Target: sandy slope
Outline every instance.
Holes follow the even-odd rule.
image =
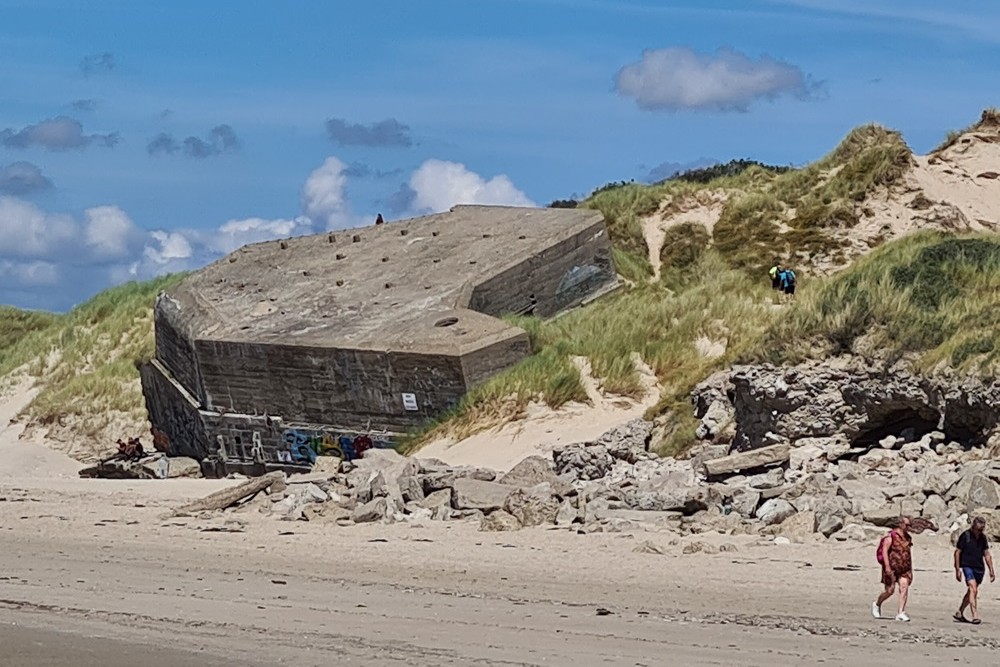
[[[14,382],[0,391],[0,479],[7,478],[17,479],[28,477],[76,477],[82,465],[62,453],[49,448],[44,442],[36,439],[21,439],[25,426],[16,422],[17,415],[27,406],[37,393],[30,378],[15,378]]]
[[[561,530],[530,529],[514,533],[479,533],[473,523],[339,527],[321,523],[284,523],[253,513],[207,518],[162,519],[166,510],[214,485],[150,481],[112,493],[57,480],[63,488],[0,480],[0,615],[5,665],[124,665],[140,651],[152,655],[148,664],[206,665],[598,665],[889,665],[993,664],[1000,642],[996,631],[1000,618],[999,588],[985,585],[983,608],[986,625],[955,625],[948,619],[963,589],[951,578],[948,543],[942,538],[918,536],[911,625],[874,621],[867,613],[875,582],[872,547],[815,542],[779,546],[746,537],[698,536],[704,542],[736,544],[737,552],[684,555],[670,532],[579,535]],[[636,546],[647,540],[666,551],[663,555],[635,552]],[[235,525],[244,532],[206,532]]]
[[[590,402],[586,404],[573,402],[554,410],[542,404],[531,403],[524,418],[461,440],[450,437],[443,437],[429,443],[420,450],[419,456],[423,458],[436,458],[453,465],[474,465],[501,470],[508,470],[527,456],[538,454],[547,456],[556,448],[563,445],[595,439],[615,426],[643,416],[647,409],[656,403],[661,392],[654,373],[636,354],[633,359],[645,389],[645,396],[638,401],[623,397],[606,395],[591,374],[589,361],[581,357],[573,359],[579,370]]]

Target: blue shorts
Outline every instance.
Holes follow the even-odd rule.
[[[977,583],[977,585],[983,582],[985,575],[985,570],[978,570],[967,567],[963,567],[961,568],[967,583],[973,580]]]

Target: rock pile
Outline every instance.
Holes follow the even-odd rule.
[[[281,519],[357,523],[464,519],[478,521],[482,530],[509,530],[548,524],[585,532],[611,532],[653,526],[684,535],[711,532],[770,535],[793,541],[818,536],[840,540],[873,540],[901,514],[924,518],[944,530],[963,526],[971,512],[988,516],[994,536],[1000,538],[1000,462],[993,462],[990,446],[975,446],[971,434],[989,426],[976,407],[979,394],[907,388],[903,380],[876,381],[851,374],[866,371],[757,368],[740,368],[714,377],[693,394],[703,440],[686,459],[661,458],[647,451],[653,424],[638,419],[608,432],[596,441],[569,445],[553,452],[552,459],[530,456],[505,474],[470,466],[450,466],[436,460],[404,457],[390,450],[372,450],[353,463],[333,461],[326,472],[288,478],[250,505]],[[972,414],[960,415],[957,395],[970,402]]]

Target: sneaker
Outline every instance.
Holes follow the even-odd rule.
[[[881,615],[879,606],[878,606],[877,602],[872,602],[871,607],[871,613],[874,619],[881,619]]]
[[[910,620],[909,616],[904,612],[898,614],[895,618],[896,621],[907,622],[911,621]]]

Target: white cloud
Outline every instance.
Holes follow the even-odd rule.
[[[0,197],[0,256],[27,257],[42,258],[68,246],[78,234],[78,226],[70,216],[46,213],[33,204],[13,197]]]
[[[98,258],[117,259],[129,255],[142,233],[123,210],[116,206],[100,206],[85,210],[86,221],[84,237],[85,242]]]
[[[191,258],[193,253],[191,244],[186,236],[180,232],[170,232],[159,230],[150,233],[152,243],[147,243],[144,249],[144,256],[153,263],[159,265],[176,265],[179,260],[186,260]]]
[[[328,157],[321,166],[312,172],[306,180],[301,193],[302,208],[306,216],[315,224],[322,224],[328,229],[335,229],[350,226],[350,217],[345,196],[346,174],[347,165],[336,157]]]
[[[19,287],[50,287],[56,285],[59,281],[59,274],[57,266],[51,262],[41,261],[20,262],[16,261],[2,260],[0,264],[0,279],[6,282],[12,282]]]
[[[293,219],[273,219],[251,218],[239,220],[231,220],[219,227],[210,242],[212,249],[220,253],[227,254],[247,244],[260,242],[276,238],[289,237],[312,233],[313,229],[312,222],[307,218],[299,216]]]
[[[498,175],[487,181],[480,175],[467,169],[464,164],[433,159],[428,159],[412,175],[409,184],[414,194],[412,207],[418,211],[430,210],[435,212],[444,211],[458,204],[502,205],[517,206],[536,206],[521,190],[520,192],[506,175]]]
[[[687,48],[645,49],[640,61],[624,66],[615,77],[615,89],[620,95],[633,98],[641,109],[673,111],[689,109],[697,110],[746,111],[753,102],[762,99],[772,99],[784,94],[807,97],[817,89],[799,67],[762,55],[755,59],[732,49],[723,48],[712,54],[700,54]]]

